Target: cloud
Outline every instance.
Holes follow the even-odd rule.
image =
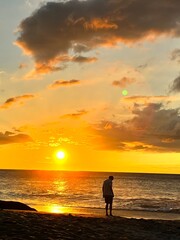
[[[145,102],[147,103],[155,101],[161,101],[166,100],[168,101],[173,99],[174,98],[167,96],[161,95],[159,96],[136,96],[124,97],[125,102],[126,101],[133,102],[133,103],[136,102]]]
[[[137,66],[136,70],[138,71],[143,70],[148,67],[148,66],[147,62],[146,64],[142,64],[138,66]]]
[[[180,76],[178,76],[178,77],[174,79],[173,83],[170,85],[169,89],[169,93],[179,93],[180,91]]]
[[[75,53],[87,52],[91,50],[91,48],[84,44],[75,43],[74,45],[73,43],[73,49]]]
[[[16,103],[18,103],[23,104],[24,102],[25,101],[29,99],[34,98],[35,96],[31,94],[25,94],[27,95],[18,96],[7,99],[1,106],[0,104],[0,109],[6,109],[10,107]]]
[[[56,66],[52,64],[54,63],[45,64],[37,63],[35,65],[35,69],[34,69],[28,73],[26,74],[25,78],[26,80],[34,78],[37,78],[39,74],[40,75],[43,75],[48,74],[48,73],[57,71],[65,69],[67,67],[64,65],[60,66]]]
[[[122,78],[118,81],[118,80],[113,81],[113,86],[115,86],[119,87],[124,88],[131,84],[135,83],[137,81],[133,78],[124,77]]]
[[[129,150],[136,150],[164,152],[180,152],[179,143],[180,145],[180,109],[166,109],[160,102],[159,104],[151,103],[144,107],[136,104],[132,112],[135,116],[129,120],[120,123],[114,122],[109,122],[103,121],[96,125],[93,130],[102,143],[100,148],[126,151]]]
[[[87,114],[88,112],[85,110],[80,110],[75,113],[73,113],[62,115],[62,118],[69,118],[76,119],[82,116]]]
[[[26,68],[27,66],[28,65],[24,63],[20,63],[18,67],[20,69]]]
[[[80,83],[80,80],[75,80],[73,79],[68,81],[66,80],[58,80],[54,82],[54,83],[49,86],[49,88],[57,88],[63,86],[67,86],[76,85]]]
[[[89,50],[102,46],[111,46],[121,42],[126,43],[131,42],[131,43],[144,40],[152,39],[165,34],[174,37],[179,37],[180,33],[179,29],[180,21],[179,10],[180,4],[179,0],[161,0],[157,1],[131,0],[89,0],[85,1],[71,0],[70,1],[52,2],[45,3],[30,16],[21,22],[19,28],[18,37],[15,44],[22,48],[26,54],[33,56],[36,64],[44,64],[51,67],[56,66],[53,61],[65,54],[69,55],[69,51],[80,52],[86,52]]]
[[[85,63],[89,63],[97,61],[97,58],[95,57],[88,57],[80,56],[76,56],[74,57],[73,57],[71,61],[74,62]]]
[[[18,134],[11,132],[7,131],[4,133],[0,132],[0,145],[5,144],[18,143],[31,142],[32,140],[32,138],[28,135],[24,134],[20,133],[22,134]]]
[[[175,49],[171,54],[171,60],[174,60],[178,62],[179,64],[180,62],[180,49]]]
[[[47,63],[36,63],[35,65],[35,69],[34,69],[27,74],[26,73],[25,79],[29,79],[36,78],[40,75],[44,75],[49,73],[58,71],[63,70],[67,67],[66,64],[66,63],[70,62],[81,63],[92,63],[98,60],[97,59],[96,57],[85,57],[80,55],[78,56],[74,56],[72,57],[67,55],[63,55],[58,57],[53,60],[49,61],[47,65]]]

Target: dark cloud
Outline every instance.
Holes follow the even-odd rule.
[[[72,58],[72,62],[87,63],[93,62],[97,61],[97,58],[95,57],[88,57],[80,56],[76,56]]]
[[[161,0],[157,1],[137,0],[89,0],[85,1],[71,0],[70,1],[52,2],[46,3],[37,10],[29,17],[25,19],[20,23],[19,30],[19,35],[16,42],[17,45],[24,49],[25,52],[33,56],[36,64],[45,64],[51,67],[56,65],[59,57],[72,51],[75,53],[80,52],[86,52],[91,49],[101,46],[115,45],[118,42],[134,42],[146,39],[150,39],[165,34],[174,37],[174,36],[179,37],[180,33],[179,27],[180,17],[179,11],[180,7],[180,0]]]
[[[67,86],[76,85],[80,83],[80,80],[75,80],[73,79],[68,81],[66,80],[58,80],[54,82],[54,83],[49,86],[49,88],[57,88],[63,86]]]
[[[94,131],[103,142],[102,147],[106,149],[123,150],[140,150],[164,152],[180,152],[180,114],[179,109],[167,109],[161,104],[149,104],[145,107],[136,104],[132,112],[135,116],[133,118],[127,121],[119,123],[112,122],[108,122],[103,121],[95,127]]]
[[[127,87],[127,86],[132,84],[136,82],[136,79],[127,77],[124,77],[119,80],[116,80],[112,82],[113,86],[115,86],[123,88]]]
[[[8,99],[1,105],[0,104],[0,109],[5,109],[10,107],[16,103],[19,102],[17,103],[23,104],[24,102],[25,101],[29,99],[34,98],[35,96],[31,94],[25,94],[25,95],[13,97]]]
[[[172,52],[171,56],[171,60],[174,60],[178,62],[179,64],[180,62],[180,49],[176,49]]]
[[[169,89],[169,93],[179,93],[180,91],[180,76],[178,76],[173,82],[170,86]]]
[[[11,132],[7,131],[4,133],[0,132],[0,145],[5,144],[18,143],[31,142],[32,140],[32,138],[28,135],[22,133],[18,134]]]
[[[76,119],[82,116],[87,114],[88,112],[85,110],[80,110],[75,113],[66,114],[61,117],[63,118],[69,118]]]

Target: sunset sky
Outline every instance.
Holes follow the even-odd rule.
[[[88,0],[84,1],[76,0],[67,1],[17,0],[0,0],[0,136],[0,169],[38,169],[137,172],[180,173],[180,13],[180,0]],[[57,159],[56,154],[59,150],[64,151],[65,159]]]

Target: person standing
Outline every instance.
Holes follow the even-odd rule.
[[[114,216],[112,214],[112,207],[114,194],[113,191],[112,182],[114,178],[113,176],[108,176],[110,177],[103,182],[102,190],[103,194],[103,198],[105,199],[106,207],[105,205],[106,212],[106,216],[108,216],[108,207],[110,211],[110,216]]]

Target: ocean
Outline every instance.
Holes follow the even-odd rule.
[[[0,170],[0,200],[18,201],[22,202],[40,211],[63,213],[70,212],[77,210],[93,212],[102,211],[104,208],[104,200],[102,196],[102,186],[103,182],[110,175],[114,175],[113,187],[115,196],[114,198],[113,207],[115,211],[137,212],[139,211],[148,213],[170,213],[180,217],[180,175],[160,174],[121,173],[95,172],[42,171],[36,170]]]

